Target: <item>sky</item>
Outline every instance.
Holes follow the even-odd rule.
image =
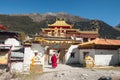
[[[55,13],[60,12],[64,12],[72,15],[79,16],[84,18],[93,19],[101,20],[112,26],[116,26],[116,25],[120,24],[120,0],[0,0],[0,14],[23,14],[34,13],[38,13],[42,14],[50,12]]]

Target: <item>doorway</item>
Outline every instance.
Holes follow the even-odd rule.
[[[89,55],[89,52],[83,52],[83,59],[85,59],[86,55]]]

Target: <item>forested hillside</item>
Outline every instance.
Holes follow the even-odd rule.
[[[53,13],[49,14],[51,13],[47,14],[25,14],[9,15],[5,15],[1,14],[0,17],[0,24],[4,25],[5,26],[11,31],[17,31],[24,32],[29,35],[34,35],[35,33],[39,33],[40,30],[41,32],[41,28],[45,27],[49,27],[47,26],[48,22],[49,24],[54,23],[56,19],[64,19],[68,22],[66,23],[73,24],[74,26],[74,28],[79,28],[81,30],[89,30],[93,29],[94,21],[98,23],[99,33],[100,37],[105,38],[109,38],[118,39],[116,38],[120,36],[120,31],[117,30],[111,26],[102,21],[98,20],[92,20],[84,18],[82,18],[78,16],[74,16],[69,14],[63,13],[58,13],[54,14],[56,13],[52,14]]]

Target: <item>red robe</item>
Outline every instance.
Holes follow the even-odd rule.
[[[56,68],[57,66],[57,59],[55,53],[51,58],[52,64],[52,68]]]

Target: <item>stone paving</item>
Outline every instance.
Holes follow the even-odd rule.
[[[44,72],[48,72],[61,71],[69,70],[74,69],[79,69],[81,67],[73,67],[68,65],[62,64],[58,64],[57,68],[52,68],[52,66],[50,65],[44,65],[43,73]]]
[[[45,74],[44,74],[37,79],[39,80],[120,80],[120,71],[112,70],[104,70],[93,68],[91,69],[80,67],[80,65],[71,65],[71,66],[63,64],[58,64],[58,67],[54,69],[50,66],[52,65],[46,65],[44,66],[44,70]]]
[[[57,68],[55,68],[53,69],[51,65],[44,65],[43,74],[33,75],[36,76],[36,79],[34,77],[32,78],[32,77],[28,79],[25,79],[21,77],[21,78],[10,79],[11,77],[12,76],[8,73],[0,71],[2,72],[2,73],[0,77],[0,80],[33,80],[33,79],[36,80],[120,80],[120,67],[118,67],[118,70],[111,69],[112,67],[105,67],[106,68],[108,69],[101,69],[104,68],[104,67],[95,67],[90,69],[91,68],[87,68],[81,67],[79,64],[75,65],[77,64],[72,65],[58,64]],[[116,67],[113,67],[113,68],[117,69],[116,68]]]

